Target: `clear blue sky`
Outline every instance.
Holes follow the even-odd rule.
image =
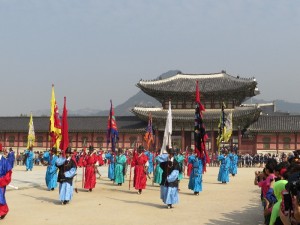
[[[267,100],[281,99],[292,102],[299,102],[300,91],[299,60],[300,47],[300,1],[278,0],[221,0],[217,1],[211,0],[84,0],[0,0],[0,74],[1,78],[0,95],[1,107],[0,116],[12,116],[40,109],[50,109],[51,83],[55,84],[56,99],[61,113],[63,106],[63,97],[67,95],[67,107],[71,110],[87,108],[103,110],[109,108],[109,99],[113,100],[114,105],[120,104],[139,91],[135,84],[141,79],[152,79],[169,70],[178,69],[185,73],[212,73],[226,70],[228,74],[244,77],[256,77],[261,94],[257,97]]]

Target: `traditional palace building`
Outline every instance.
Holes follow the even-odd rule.
[[[151,107],[136,106],[131,110],[135,116],[116,116],[119,133],[119,139],[118,146],[122,148],[132,148],[134,143],[143,144],[143,138],[147,125],[149,113],[152,115],[155,138],[155,143],[151,148],[160,149],[164,132],[169,100],[171,101],[172,107],[173,126],[172,141],[173,145],[183,149],[194,146],[193,134],[194,126],[196,80],[198,81],[201,94],[200,100],[207,110],[203,114],[203,119],[208,137],[206,145],[209,150],[216,151],[216,143],[222,103],[224,102],[226,106],[225,112],[232,112],[233,118],[233,133],[229,145],[237,145],[241,153],[254,153],[264,151],[278,152],[298,149],[300,145],[300,116],[285,115],[273,113],[265,113],[263,105],[242,105],[245,100],[259,94],[256,81],[253,77],[248,79],[232,76],[223,71],[221,73],[209,74],[178,74],[169,78],[146,81],[140,80],[137,85],[142,91],[156,99],[161,103],[161,107]],[[68,118],[70,147],[82,149],[84,142],[95,147],[106,149],[107,116],[91,117],[84,117],[72,116]],[[0,141],[4,147],[12,147],[19,151],[26,149],[29,117],[0,117]],[[48,135],[49,117],[33,117],[36,136],[36,142],[35,149],[44,150],[50,147]]]

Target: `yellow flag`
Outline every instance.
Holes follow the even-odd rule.
[[[51,104],[50,122],[49,129],[49,133],[51,141],[51,147],[55,147],[58,149],[59,149],[61,138],[61,122],[59,116],[58,108],[56,102],[54,90],[54,85],[52,85],[52,87]]]
[[[223,138],[225,142],[228,142],[232,134],[232,126],[233,128],[232,121],[232,111],[228,113],[225,118],[225,123],[224,127]]]
[[[35,140],[35,134],[33,120],[32,114],[31,112],[29,124],[28,138],[27,145],[27,149],[30,149],[28,148],[33,147]]]

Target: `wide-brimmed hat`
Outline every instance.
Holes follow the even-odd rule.
[[[72,151],[71,147],[68,147],[65,152],[66,153],[71,154],[72,152]]]
[[[94,149],[94,148],[91,144],[89,147],[89,151],[93,151]]]
[[[176,154],[176,150],[172,148],[171,147],[168,151],[169,154],[175,155]]]
[[[57,148],[56,147],[52,147],[51,152],[53,152],[55,155],[57,152]]]

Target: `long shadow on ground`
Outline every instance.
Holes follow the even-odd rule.
[[[210,219],[210,223],[205,223],[205,225],[236,225],[240,224],[247,225],[263,225],[264,223],[263,215],[262,209],[259,204],[255,203],[252,203],[252,204],[245,208],[240,209],[242,210],[232,212],[230,213],[225,213],[221,215],[225,218],[221,219]],[[261,211],[261,214],[256,213]]]

